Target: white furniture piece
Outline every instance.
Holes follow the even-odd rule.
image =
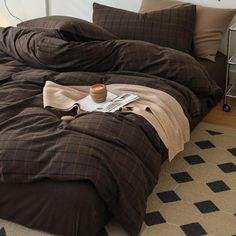
[[[227,66],[225,90],[225,94],[223,107],[223,111],[228,112],[231,110],[231,107],[229,103],[228,105],[227,98],[231,97],[232,98],[236,98],[236,81],[234,77],[234,81],[231,81],[230,74],[230,70],[231,66],[236,66],[236,52],[230,53],[231,51],[231,44],[233,40],[232,39],[232,34],[236,33],[236,23],[235,23],[229,28],[228,32],[227,51]]]

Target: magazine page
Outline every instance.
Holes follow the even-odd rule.
[[[79,104],[81,110],[82,110],[86,111],[91,112],[104,107],[106,104],[110,102],[118,96],[110,92],[107,92],[107,97],[105,101],[101,103],[98,103],[94,102],[90,95],[89,95],[82,99],[76,102]]]
[[[137,95],[125,93],[118,96],[112,93],[108,92],[106,101],[102,103],[97,103],[93,101],[90,95],[89,95],[82,99],[77,102],[80,106],[80,109],[86,111],[93,112],[91,111],[108,112],[114,112],[118,110],[122,107],[128,104],[133,101],[137,100],[139,98]]]

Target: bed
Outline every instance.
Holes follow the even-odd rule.
[[[154,38],[155,42],[134,38],[129,39],[119,36],[104,26],[100,26],[75,18],[58,16],[42,18],[25,22],[16,27],[0,28],[0,146],[0,217],[29,227],[60,235],[98,235],[110,218],[114,216],[131,236],[138,235],[145,212],[147,198],[157,182],[161,165],[168,157],[168,150],[152,125],[141,116],[131,112],[125,113],[118,111],[112,114],[99,112],[85,113],[61,128],[61,116],[66,115],[76,115],[74,110],[67,112],[56,109],[43,109],[43,92],[44,83],[49,80],[65,86],[89,86],[96,83],[113,84],[133,84],[160,90],[171,95],[181,106],[192,130],[208,112],[222,97],[222,90],[214,80],[220,74],[213,69],[215,65],[224,75],[226,63],[223,55],[216,55],[216,64],[199,59],[203,66],[191,56],[193,31],[189,38],[194,18],[195,6],[183,7],[183,16],[191,17],[185,39],[185,45],[182,39],[178,45],[175,39],[168,41],[169,45],[159,46],[157,41],[162,42],[162,38]],[[175,10],[180,14],[181,9],[164,11],[164,15],[172,14]],[[217,83],[222,86],[220,79]]]

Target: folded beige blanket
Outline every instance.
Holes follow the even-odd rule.
[[[180,104],[170,95],[162,91],[143,86],[126,84],[112,84],[107,86],[107,90],[115,94],[119,95],[123,93],[131,93],[139,96],[140,98],[136,101],[126,105],[127,110],[142,116],[154,127],[163,142],[168,149],[169,158],[170,162],[176,155],[178,153],[184,149],[184,144],[190,140],[190,129],[188,120],[184,113]],[[89,94],[89,86],[63,86],[47,80],[43,90],[43,97],[44,107],[52,107],[65,110],[68,106],[68,104],[72,104]]]

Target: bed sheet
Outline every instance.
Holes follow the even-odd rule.
[[[227,56],[226,56],[220,52],[219,51],[216,55],[215,62],[214,62],[204,59],[199,58],[197,59],[207,71],[209,74],[209,75],[222,89],[224,92],[225,86],[226,71],[227,65]]]
[[[58,235],[74,236],[85,235],[96,235],[104,226],[108,222],[109,214],[104,203],[97,193],[95,188],[89,181],[69,182],[54,182],[49,180],[46,180],[35,183],[29,184],[12,184],[0,183],[0,218],[8,220],[34,229],[38,229],[42,231],[49,232]]]

